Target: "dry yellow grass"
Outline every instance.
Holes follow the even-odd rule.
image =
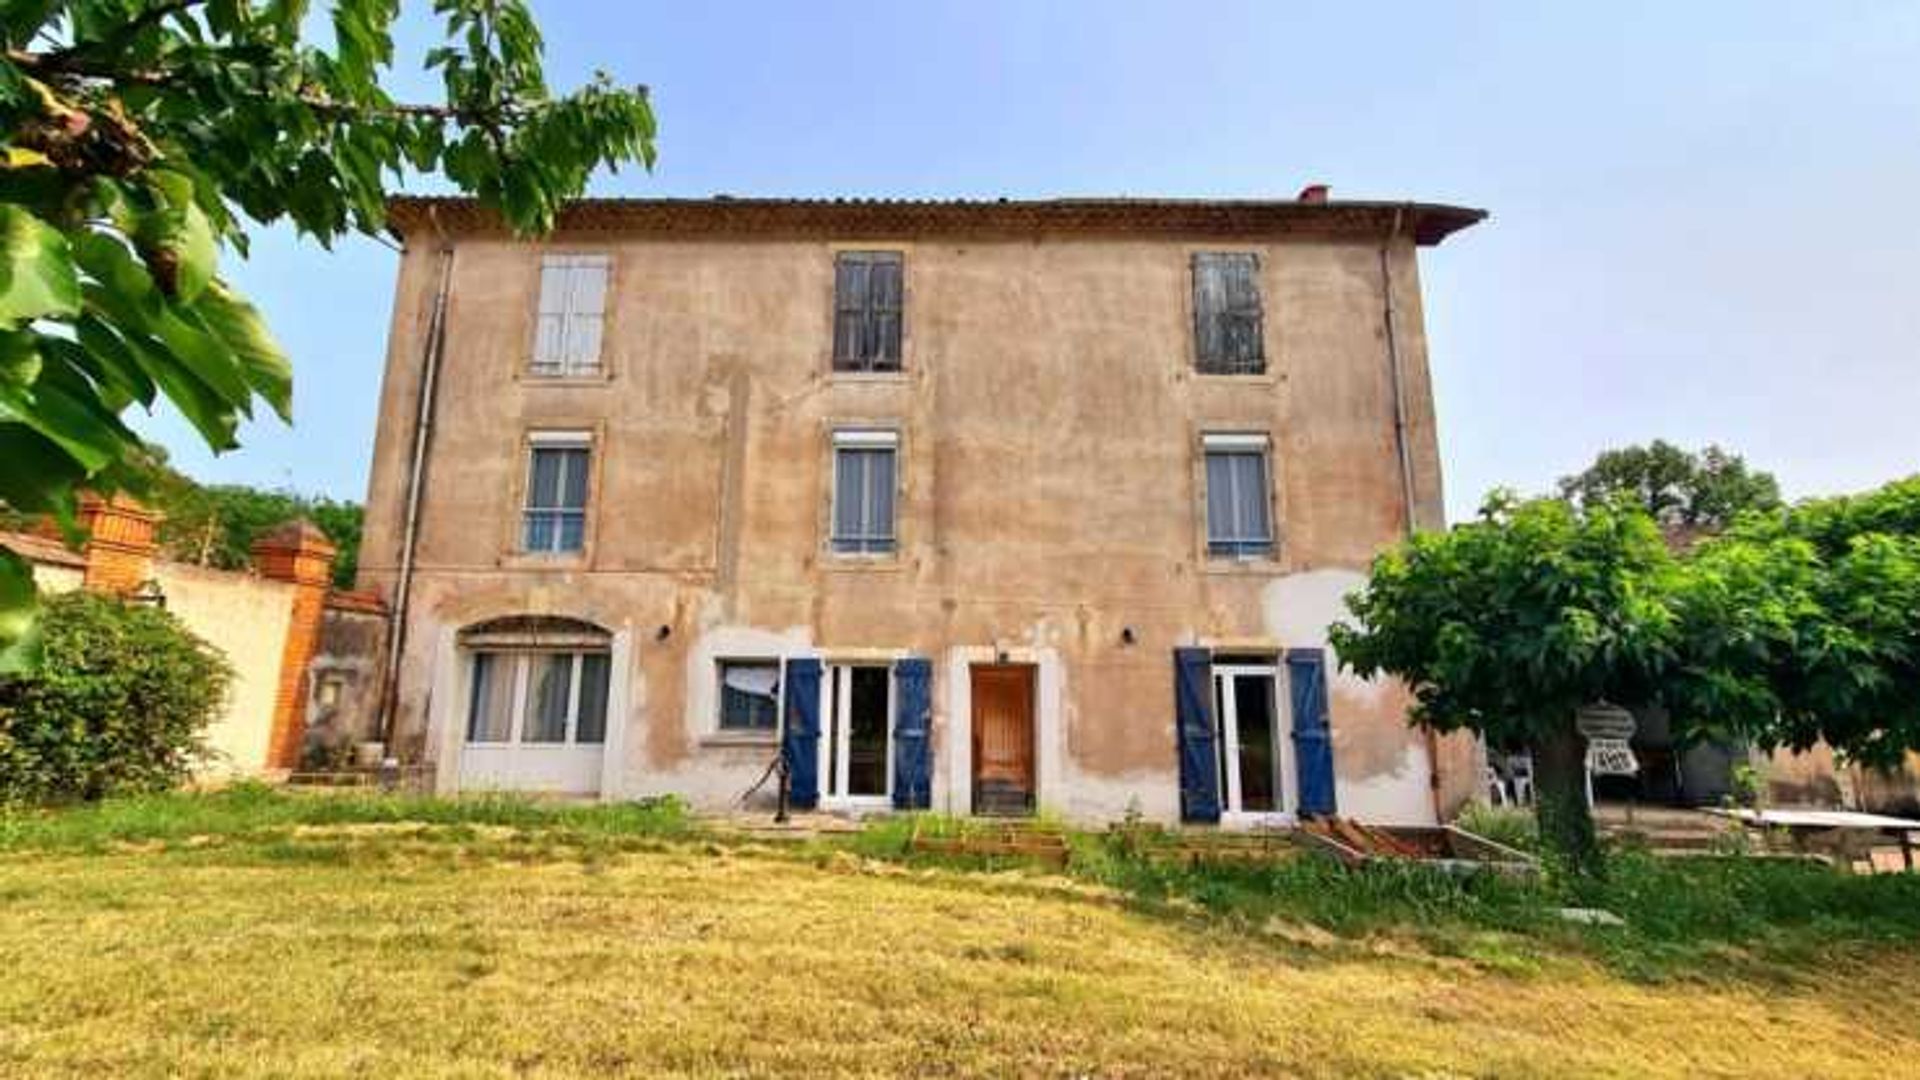
[[[1254,939],[1130,911],[1105,897],[1030,878],[902,871],[837,855],[824,866],[695,846],[584,863],[559,857],[509,862],[386,837],[381,858],[269,858],[214,846],[99,856],[16,856],[0,866],[0,1075],[140,1076],[995,1075],[1614,1076],[1887,1077],[1920,1071],[1920,962],[1910,954],[1841,973],[1819,990],[1733,984],[1639,986],[1564,959],[1522,977],[1412,950],[1280,928]]]

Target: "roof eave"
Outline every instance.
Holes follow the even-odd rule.
[[[1431,246],[1489,216],[1485,210],[1433,203],[1373,201],[1300,202],[1248,200],[1090,199],[943,201],[742,198],[720,197],[708,199],[582,199],[563,208],[555,227],[559,233],[614,232],[678,235],[1014,235],[1067,234],[1227,236],[1245,237],[1288,234],[1382,235],[1399,229],[1421,246]],[[470,197],[400,196],[387,201],[389,228],[402,239],[415,234],[498,234],[508,231],[499,216]]]

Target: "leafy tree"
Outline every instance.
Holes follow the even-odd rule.
[[[1662,439],[1649,444],[1605,451],[1584,472],[1561,479],[1559,486],[1562,496],[1583,506],[1604,504],[1625,496],[1646,509],[1664,528],[1715,531],[1731,525],[1743,511],[1774,511],[1782,505],[1778,485],[1771,473],[1750,469],[1743,458],[1713,445],[1692,454]]]
[[[291,409],[291,366],[255,309],[220,277],[221,250],[246,253],[248,223],[286,222],[325,245],[344,233],[381,230],[387,186],[412,171],[443,173],[521,232],[547,230],[563,202],[580,194],[595,168],[653,159],[654,122],[644,89],[619,90],[604,75],[567,97],[550,94],[543,74],[541,39],[523,0],[434,0],[446,37],[426,58],[443,81],[444,102],[398,103],[380,85],[392,62],[397,0],[336,0],[330,43],[302,40],[306,0],[15,0],[0,8],[0,501],[27,513],[52,513],[71,529],[76,488],[120,486],[140,442],[120,419],[127,407],[166,398],[216,451],[234,448],[237,425],[260,401],[287,419]],[[31,653],[33,595],[24,561],[0,548],[0,669],[26,663]]]
[[[1422,534],[1376,559],[1367,589],[1348,599],[1356,623],[1335,626],[1332,637],[1342,662],[1364,675],[1392,674],[1409,682],[1416,698],[1415,720],[1443,730],[1470,729],[1495,742],[1522,742],[1533,749],[1541,838],[1582,870],[1599,866],[1583,791],[1584,745],[1573,724],[1574,710],[1584,703],[1666,704],[1680,738],[1710,735],[1802,750],[1822,742],[1856,761],[1891,766],[1920,745],[1920,475],[1863,495],[1805,502],[1778,516],[1751,516],[1680,555],[1669,551],[1651,517],[1630,498],[1578,506],[1566,500],[1491,498],[1479,519],[1444,533]]]
[[[1632,505],[1596,505],[1580,510],[1558,499],[1519,500],[1496,492],[1476,520],[1443,533],[1422,533],[1376,558],[1368,586],[1347,600],[1358,625],[1336,624],[1331,635],[1340,661],[1365,677],[1390,673],[1408,682],[1415,696],[1414,720],[1442,731],[1470,729],[1495,742],[1522,742],[1533,750],[1537,815],[1543,840],[1582,874],[1599,868],[1599,854],[1584,788],[1585,742],[1574,725],[1577,708],[1602,700],[1635,705],[1652,699],[1678,639],[1679,624],[1669,599],[1679,567],[1651,519]]]
[[[1863,495],[1810,501],[1794,507],[1782,520],[1752,520],[1703,545],[1690,558],[1676,600],[1684,631],[1679,663],[1664,690],[1672,706],[1691,726],[1745,737],[1763,745],[1805,750],[1821,741],[1853,760],[1890,767],[1920,745],[1920,475]]]
[[[163,515],[156,538],[163,553],[175,560],[226,569],[239,569],[251,566],[253,542],[284,523],[300,517],[312,521],[337,547],[333,570],[334,585],[350,588],[355,577],[362,524],[362,509],[360,504],[236,484],[204,485],[169,465],[165,449],[149,444],[128,462],[131,486],[140,488],[146,503]]]

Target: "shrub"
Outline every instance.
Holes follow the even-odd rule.
[[[43,607],[44,659],[37,671],[0,680],[0,802],[44,802],[163,790],[179,784],[206,754],[201,734],[223,704],[233,674],[225,658],[165,611],[77,591],[45,599]]]
[[[1537,852],[1539,847],[1537,824],[1533,811],[1529,808],[1517,807],[1496,807],[1476,802],[1467,804],[1454,823],[1460,829],[1522,852]]]

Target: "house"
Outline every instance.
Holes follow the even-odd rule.
[[[673,793],[709,809],[735,806],[785,746],[797,804],[856,810],[880,807],[1259,823],[1328,810],[1388,822],[1433,822],[1478,789],[1480,762],[1470,738],[1436,738],[1408,727],[1404,688],[1343,673],[1325,641],[1372,556],[1416,527],[1442,526],[1442,493],[1416,255],[1485,215],[1443,205],[1329,201],[1318,187],[1296,200],[1069,199],[1040,201],[588,200],[569,207],[548,239],[518,240],[471,200],[409,197],[390,204],[391,226],[403,242],[358,582],[395,612],[392,746],[433,766],[438,790],[532,789],[611,799]]]

